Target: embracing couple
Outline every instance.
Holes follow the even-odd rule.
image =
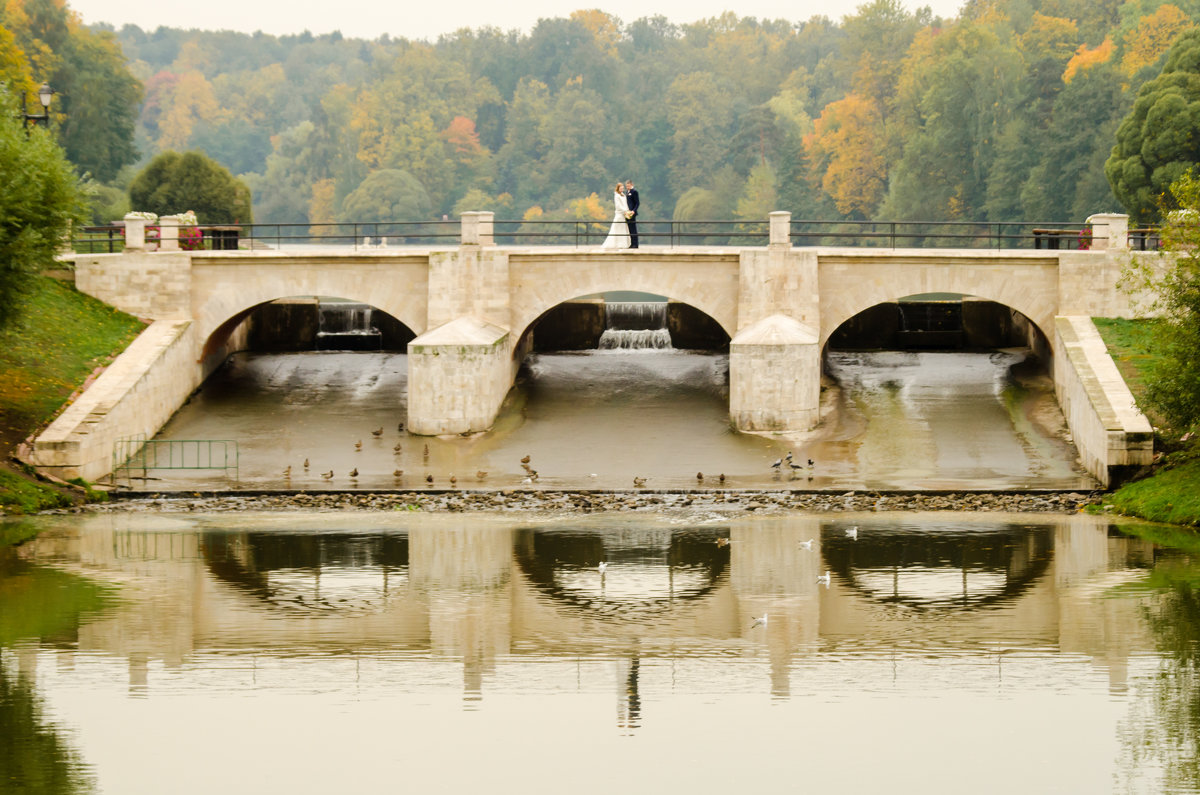
[[[613,221],[608,235],[600,247],[604,249],[638,249],[637,213],[640,203],[638,193],[632,180],[628,180],[623,183],[617,182],[615,187],[614,198],[615,211]]]

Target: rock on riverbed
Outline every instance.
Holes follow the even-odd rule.
[[[119,512],[209,513],[243,511],[376,511],[413,510],[436,512],[536,512],[540,513],[655,512],[671,509],[733,513],[905,511],[959,511],[1072,513],[1099,500],[1096,492],[930,492],[883,493],[862,491],[828,493],[773,491],[703,491],[677,492],[625,491],[558,491],[523,489],[498,491],[306,492],[188,493],[121,495],[109,502],[48,512],[53,513]]]

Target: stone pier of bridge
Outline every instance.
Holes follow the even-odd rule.
[[[792,247],[789,213],[771,213],[767,246],[646,247],[630,252],[575,247],[495,245],[492,213],[463,213],[458,246],[369,248],[305,247],[227,251],[183,251],[169,234],[155,252],[138,246],[137,228],[128,228],[124,253],[74,256],[76,287],[106,303],[153,322],[137,341],[36,440],[30,462],[61,476],[95,479],[110,471],[115,440],[133,435],[151,438],[216,367],[247,344],[247,320],[255,307],[278,299],[300,296],[331,296],[367,303],[401,321],[417,335],[408,346],[408,429],[423,435],[462,434],[490,429],[531,345],[530,329],[552,307],[579,297],[624,289],[663,295],[707,313],[729,336],[729,408],[732,424],[748,432],[801,432],[819,425],[822,348],[840,324],[874,305],[928,292],[954,293],[998,302],[1027,318],[1052,366],[1058,395],[1089,471],[1106,483],[1113,468],[1135,466],[1150,459],[1150,430],[1098,344],[1089,317],[1135,317],[1135,304],[1115,287],[1128,257],[1122,216],[1092,216],[1093,248],[1086,251]]]

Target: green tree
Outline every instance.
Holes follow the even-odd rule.
[[[339,222],[403,222],[429,220],[432,214],[432,202],[426,190],[412,174],[398,169],[385,169],[371,173],[359,187],[345,198],[339,214]]]
[[[1182,35],[1171,48],[1160,74],[1140,87],[1132,109],[1118,127],[1116,143],[1105,165],[1105,173],[1117,198],[1126,208],[1136,223],[1145,224],[1158,218],[1161,199],[1165,197],[1170,201],[1169,187],[1200,161],[1200,136],[1195,135],[1200,126],[1200,30],[1192,30]]]
[[[83,205],[76,177],[62,150],[45,130],[36,127],[27,135],[21,122],[9,113],[0,112],[0,328],[7,325],[20,313],[22,293],[40,270],[54,263],[56,254],[72,224],[83,219]],[[0,86],[0,107],[8,106],[9,98]]]
[[[672,83],[665,98],[670,122],[673,128],[670,174],[674,191],[681,193],[693,187],[706,185],[710,181],[712,171],[723,163],[730,138],[733,117],[729,91],[724,90],[709,73],[696,72],[679,76]]]
[[[27,56],[36,81],[48,81],[57,93],[52,113],[59,140],[69,159],[83,171],[102,181],[113,179],[122,166],[137,161],[137,151],[133,145],[135,121],[142,96],[142,85],[128,70],[120,47],[112,33],[85,28],[62,0],[11,0],[0,6],[0,22],[10,29]]]
[[[1200,425],[1200,178],[1191,170],[1170,186],[1170,199],[1164,203],[1181,209],[1167,210],[1162,231],[1163,247],[1173,255],[1165,272],[1158,272],[1147,262],[1135,262],[1134,276],[1156,294],[1155,308],[1161,313],[1160,321],[1153,325],[1153,347],[1158,354],[1146,377],[1146,397],[1174,429],[1181,433]]]
[[[252,223],[251,192],[248,186],[231,175],[228,170],[201,152],[193,151],[181,154],[172,150],[158,155],[134,177],[129,190],[132,209],[166,215],[194,211],[200,224]]]
[[[59,131],[59,139],[68,157],[83,172],[102,182],[108,182],[115,178],[122,167],[137,162],[138,152],[134,144],[134,128],[143,92],[142,84],[128,71],[123,54],[111,33],[94,31],[80,27],[72,31],[62,70],[54,78],[59,81],[62,119]]]

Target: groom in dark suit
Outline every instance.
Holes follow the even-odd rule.
[[[626,197],[628,209],[632,214],[628,217],[627,222],[630,239],[630,248],[634,249],[638,248],[638,235],[636,223],[637,213],[640,203],[638,193],[632,180],[627,180],[625,184],[626,186]]]

